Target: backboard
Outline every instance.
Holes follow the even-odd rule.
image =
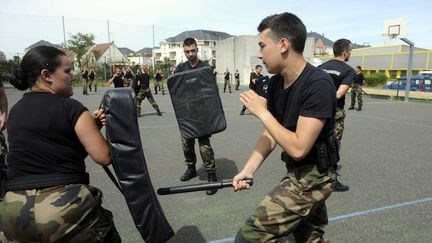
[[[384,23],[384,31],[383,35],[386,40],[394,39],[399,38],[405,38],[407,26],[407,21],[405,17],[399,17],[401,18],[389,19],[385,20]]]

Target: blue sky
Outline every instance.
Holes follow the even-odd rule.
[[[332,40],[347,38],[358,44],[367,42],[373,45],[384,45],[384,20],[402,17],[407,18],[407,38],[412,41],[419,47],[432,49],[432,28],[431,21],[432,1],[415,0],[410,2],[397,0],[391,1],[355,1],[281,0],[197,0],[193,1],[189,0],[81,0],[0,0],[0,50],[10,57],[15,53],[23,53],[26,47],[42,39],[55,43],[63,43],[63,32],[61,16],[65,16],[66,40],[71,35],[80,32],[96,34],[96,43],[108,42],[107,19],[110,24],[110,41],[114,40],[117,46],[129,48],[136,51],[144,47],[151,47],[153,42],[152,25],[155,25],[155,43],[186,30],[203,29],[222,31],[235,35],[257,35],[256,27],[263,18],[272,14],[291,11],[302,19],[308,30],[320,33]],[[387,44],[399,44],[400,40],[391,40]]]

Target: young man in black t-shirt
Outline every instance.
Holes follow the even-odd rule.
[[[197,56],[198,50],[196,41],[192,38],[186,38],[183,42],[183,50],[185,54],[188,61],[182,63],[177,66],[174,72],[176,73],[204,67],[209,65],[201,61]],[[213,148],[211,147],[210,140],[210,136],[205,136],[203,137],[199,137],[198,140],[200,153],[203,161],[204,168],[208,175],[208,182],[213,182],[217,181],[215,160]],[[195,139],[187,139],[182,137],[182,147],[184,152],[185,160],[187,166],[187,170],[185,172],[180,178],[181,181],[187,181],[191,179],[196,176],[196,156],[194,147],[195,143]],[[206,191],[206,195],[212,195],[216,193],[218,189],[210,189]]]
[[[332,78],[337,91],[336,94],[337,102],[337,106],[335,120],[336,120],[335,133],[339,142],[339,147],[344,129],[344,121],[346,114],[344,109],[345,101],[345,95],[348,90],[352,84],[355,73],[352,67],[345,63],[349,60],[350,54],[351,56],[352,45],[350,41],[346,39],[339,39],[334,43],[333,50],[334,54],[334,58],[320,65],[319,68],[320,68],[329,74]],[[334,190],[337,191],[348,191],[350,186],[342,184],[337,178]]]
[[[357,112],[362,110],[363,99],[362,101],[362,87],[364,83],[364,75],[363,75],[361,66],[356,66],[355,71],[355,75],[353,80],[353,84],[351,88],[351,106],[347,109],[350,110],[354,110],[355,102],[355,101],[357,97],[358,105]]]
[[[234,76],[236,83],[236,85],[235,90],[239,90],[240,82],[240,75],[238,70],[236,70]]]
[[[124,87],[124,81],[122,73],[120,69],[118,68],[116,68],[115,71],[115,73],[111,79],[109,80],[108,81],[109,84],[114,84],[114,87],[117,88]]]
[[[265,18],[258,27],[260,51],[259,55],[269,72],[275,74],[271,79],[268,91],[268,100],[262,97],[252,90],[246,91],[240,95],[241,102],[248,108],[250,112],[260,120],[265,128],[257,143],[255,148],[244,167],[233,179],[234,190],[246,189],[250,187],[244,179],[252,178],[256,171],[278,144],[283,150],[282,156],[287,168],[287,174],[282,180],[264,199],[251,217],[246,221],[237,234],[235,242],[273,242],[292,234],[297,242],[322,242],[324,233],[322,228],[328,221],[325,202],[332,192],[332,185],[336,177],[334,168],[330,166],[319,170],[318,163],[318,156],[315,147],[318,142],[325,141],[334,135],[334,118],[336,107],[335,87],[329,75],[307,63],[302,55],[306,38],[306,28],[298,17],[289,13],[283,13]]]
[[[226,88],[227,84],[229,88],[229,93],[233,93],[231,91],[231,86],[230,81],[231,75],[228,68],[226,68],[226,72],[224,74],[224,87],[223,91],[225,94]]]
[[[84,95],[88,95],[87,86],[88,88],[88,75],[89,73],[87,68],[84,68],[81,72],[83,83],[83,93]]]

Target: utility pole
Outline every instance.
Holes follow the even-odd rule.
[[[111,45],[110,36],[109,21],[110,20],[107,20],[107,24],[108,36],[108,41],[109,45]],[[112,64],[111,50],[110,46],[109,48],[109,62],[111,62]]]
[[[154,72],[155,69],[155,60],[153,56],[153,50],[155,46],[155,40],[154,27],[154,23],[152,26],[152,49],[151,47],[152,55],[152,66]]]
[[[63,30],[64,46],[65,51],[67,48],[66,40],[65,31],[65,25],[64,16],[62,16],[62,20]]]

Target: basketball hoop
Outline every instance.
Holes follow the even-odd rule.
[[[392,33],[394,34],[388,34],[389,39],[396,39],[399,34],[398,34]]]

